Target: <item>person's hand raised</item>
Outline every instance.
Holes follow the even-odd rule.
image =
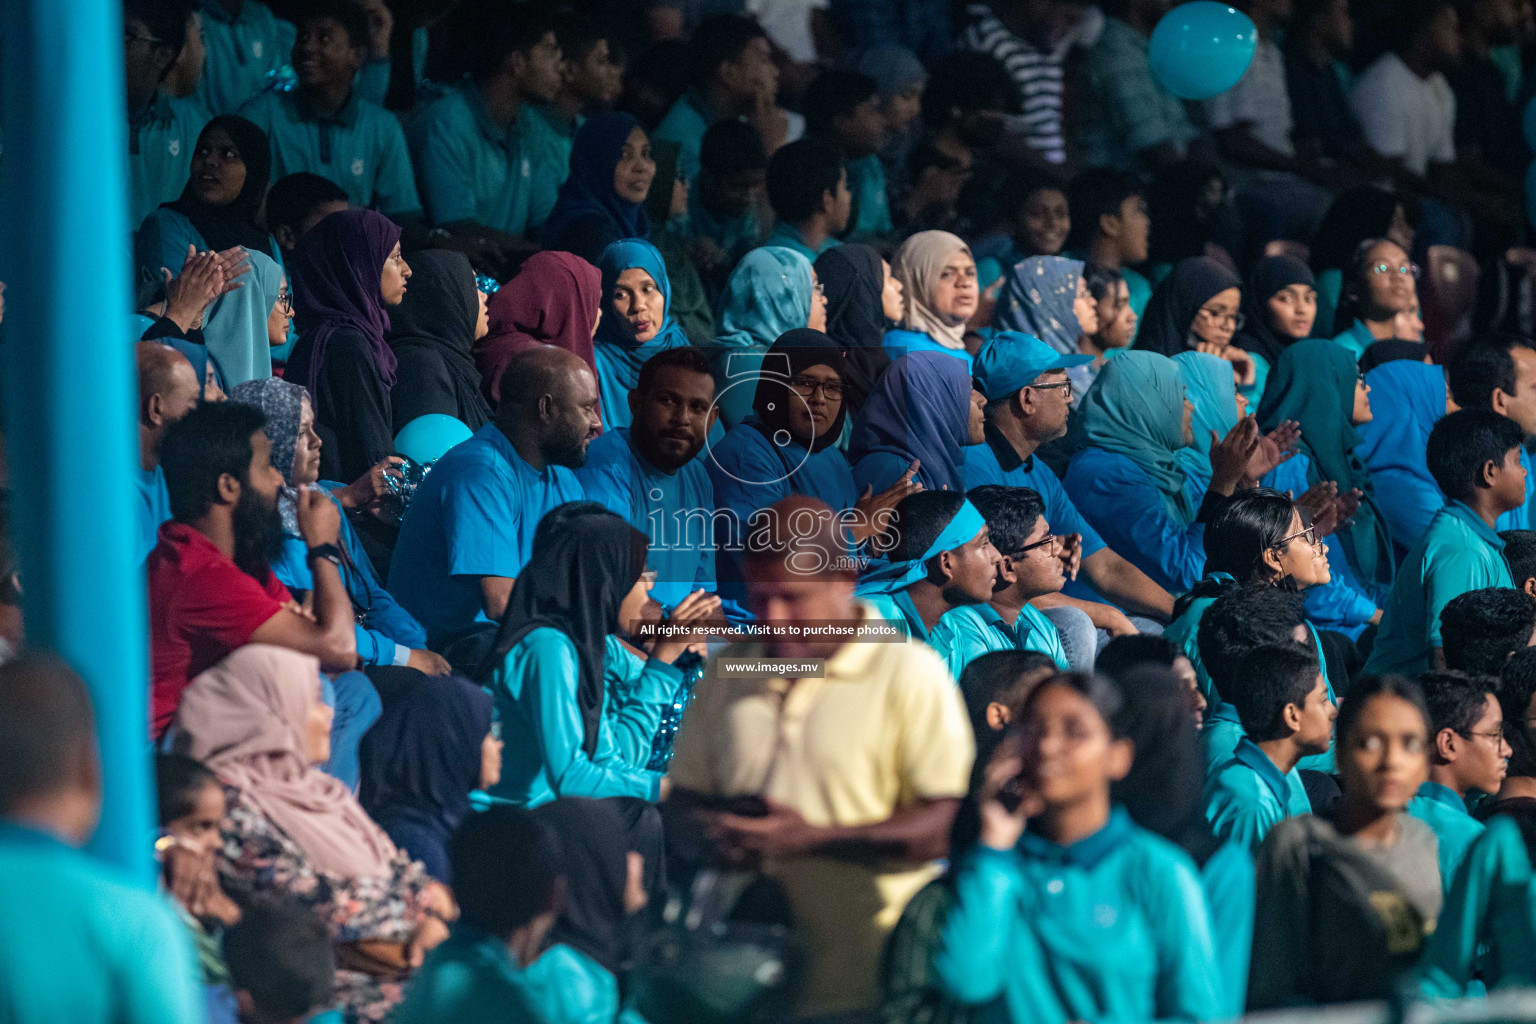
[[[340,536],[341,514],[335,503],[323,489],[314,485],[307,485],[299,491],[297,499],[297,516],[300,533],[307,547],[311,548],[327,544],[337,544]]]

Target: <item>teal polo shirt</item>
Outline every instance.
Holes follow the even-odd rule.
[[[532,163],[532,188],[530,222],[534,228],[541,227],[547,220],[557,200],[560,188],[568,176],[575,133],[584,119],[579,116],[575,124],[565,122],[550,104],[536,100],[525,105],[520,113],[517,125],[523,145]]]
[[[272,180],[297,172],[311,172],[338,184],[353,205],[371,208],[393,218],[419,215],[421,207],[403,131],[394,115],[354,94],[336,117],[321,117],[299,89],[287,93],[269,92],[250,100],[239,112],[268,133],[272,152]]]
[[[819,248],[813,248],[807,243],[799,230],[786,222],[779,221],[763,244],[767,246],[775,246],[788,248],[799,253],[814,263],[815,259],[823,253],[842,244],[838,240],[829,236]]]
[[[903,631],[907,637],[929,643],[929,634],[926,626],[905,589],[892,594],[876,593],[858,595],[860,599],[871,606],[875,618],[887,621]]]
[[[1255,852],[1272,827],[1285,818],[1311,814],[1312,807],[1297,769],[1283,773],[1258,745],[1245,737],[1238,742],[1233,756],[1208,779],[1205,786],[1205,814],[1217,838],[1241,844]]]
[[[196,96],[181,98],[159,93],[144,109],[129,117],[129,215],[131,228],[136,230],[145,218],[163,203],[176,200],[188,183],[191,157],[201,130],[209,119],[208,112]]]
[[[477,88],[467,81],[431,103],[412,121],[408,138],[415,158],[428,213],[434,225],[470,222],[515,236],[528,234],[546,220],[568,169],[568,151],[562,164],[548,132],[535,125],[526,105],[513,125],[504,132],[492,119]]]
[[[654,139],[676,142],[679,146],[678,172],[690,179],[696,179],[700,169],[700,157],[703,135],[716,118],[701,95],[691,89],[677,99],[662,120],[653,134]]]
[[[860,238],[892,235],[894,229],[888,203],[885,171],[878,155],[873,154],[847,163],[847,183],[853,197],[854,217],[849,229],[849,234]]]
[[[1362,321],[1356,320],[1349,329],[1331,339],[1337,344],[1349,351],[1354,359],[1358,361],[1363,355],[1365,350],[1377,341]]]
[[[1036,651],[1050,657],[1063,672],[1070,667],[1057,630],[1045,615],[1030,605],[1025,605],[1012,628],[990,603],[956,607],[945,614],[930,632],[929,643],[945,660],[953,676],[958,680],[967,665],[976,658],[993,651],[1014,650]]]
[[[1440,615],[1445,605],[1463,592],[1492,587],[1515,587],[1504,554],[1504,541],[1466,504],[1452,500],[1438,511],[1399,567],[1383,616],[1374,648],[1364,671],[1374,675],[1392,673],[1416,676],[1430,669],[1430,649],[1441,646]]]
[[[1438,840],[1438,854],[1443,889],[1449,893],[1456,872],[1471,847],[1484,833],[1486,826],[1472,817],[1468,812],[1464,800],[1448,787],[1426,780],[1406,807],[1408,813],[1430,826]]]
[[[246,102],[269,87],[277,74],[288,62],[296,36],[294,24],[275,17],[266,5],[255,0],[245,0],[238,15],[232,15],[220,0],[202,0],[200,6],[202,35],[206,52],[206,58],[198,93],[208,111],[214,116],[236,112]]]

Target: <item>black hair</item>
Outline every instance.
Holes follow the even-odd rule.
[[[1524,589],[1526,581],[1536,577],[1536,531],[1528,530],[1510,530],[1498,534],[1505,544],[1504,555],[1517,589]]]
[[[607,41],[612,59],[616,62],[623,63],[625,56],[621,43],[616,35],[607,31],[596,21],[569,10],[559,13],[551,24],[565,60],[578,63],[585,59],[600,42]]]
[[[664,350],[649,358],[641,367],[634,390],[636,394],[643,396],[648,393],[654,384],[656,378],[661,371],[668,368],[679,368],[703,375],[712,377],[709,361],[707,357],[700,349],[690,346],[680,346]]]
[[[467,74],[478,82],[484,82],[499,73],[510,53],[530,51],[557,28],[555,16],[545,5],[513,0],[484,0],[461,3],[446,15],[430,48],[428,75],[432,80],[450,84]]]
[[[1512,351],[1516,346],[1532,348],[1526,340],[1512,334],[1493,334],[1463,346],[1447,368],[1447,383],[1452,397],[1458,406],[1464,409],[1492,409],[1492,392],[1497,389],[1513,397],[1517,387],[1516,369]]]
[[[1289,533],[1295,506],[1290,498],[1276,490],[1261,487],[1239,492],[1222,504],[1206,527],[1204,543],[1207,558],[1205,573],[1225,572],[1241,583],[1268,581],[1272,571],[1264,561],[1264,554],[1274,550]]]
[[[994,702],[1005,704],[1014,709],[1027,694],[1023,678],[1041,672],[1056,673],[1056,664],[1050,656],[1035,651],[1011,649],[988,652],[971,660],[961,672],[959,686],[966,705],[978,752],[975,762],[978,767],[983,766],[1003,735],[989,728],[986,715],[988,705]]]
[[[1016,552],[1024,545],[1045,512],[1045,506],[1040,494],[1028,488],[997,485],[982,485],[966,492],[966,496],[986,520],[993,544],[999,551],[1008,554]]]
[[[967,500],[961,493],[953,491],[934,490],[917,492],[909,495],[896,504],[885,534],[896,539],[890,556],[894,559],[919,559],[936,540]]]
[[[827,193],[835,193],[846,168],[845,156],[839,146],[820,139],[805,138],[778,148],[768,161],[766,182],[768,198],[773,209],[780,219],[791,224],[803,223],[820,210]]]
[[[1421,674],[1418,680],[1424,697],[1430,723],[1432,750],[1434,746],[1434,738],[1440,731],[1449,729],[1465,738],[1470,738],[1471,733],[1485,712],[1487,695],[1497,695],[1498,681],[1496,676],[1474,675],[1459,671],[1438,671]]]
[[[1041,681],[1032,691],[1021,708],[1021,718],[1027,718],[1034,704],[1047,687],[1059,685],[1069,688],[1092,704],[1107,725],[1112,736],[1117,739],[1124,738],[1128,724],[1127,704],[1120,687],[1108,678],[1095,673],[1067,672],[1057,674]]]
[[[249,482],[249,469],[253,455],[252,436],[265,427],[266,419],[260,408],[235,402],[199,403],[181,419],[168,426],[159,446],[160,464],[165,478],[172,515],[178,522],[189,523],[204,516],[217,501],[219,478],[225,474],[232,475],[244,485]]]
[[[924,172],[932,168],[946,173],[957,170],[963,165],[959,159],[939,149],[930,142],[924,140],[915,145],[907,159],[907,174],[910,181],[917,182]]]
[[[264,1019],[296,1020],[333,1002],[336,969],[334,949],[326,925],[308,908],[296,902],[266,894],[242,909],[241,921],[223,934],[222,947],[234,991],[246,991]]]
[[[1386,244],[1399,245],[1389,238],[1374,237],[1362,240],[1355,248],[1342,269],[1341,295],[1335,315],[1334,328],[1335,332],[1342,332],[1349,329],[1357,319],[1364,319],[1363,308],[1370,302],[1369,287],[1369,269],[1373,264],[1371,254],[1377,247]]]
[[[155,760],[159,818],[159,823],[162,827],[193,812],[197,793],[205,786],[218,783],[217,776],[201,762],[182,754],[171,753],[158,755]]]
[[[160,41],[155,45],[180,53],[185,45],[188,22],[194,7],[190,0],[124,0],[123,13],[123,23],[138,22],[143,24],[149,34]]]
[[[1120,682],[1129,671],[1150,665],[1163,668],[1172,668],[1179,657],[1187,657],[1186,653],[1165,636],[1154,634],[1129,634],[1115,637],[1108,642],[1095,658],[1095,671]]]
[[[1527,646],[1536,627],[1536,599],[1521,590],[1506,588],[1484,588],[1463,593],[1449,601],[1441,612],[1440,621],[1443,650],[1447,668],[1470,673],[1496,674],[1512,652]]]
[[[298,227],[310,213],[322,204],[348,201],[348,195],[331,180],[308,172],[298,172],[283,176],[270,187],[266,202],[266,221],[269,230],[275,232],[278,227],[287,226],[297,231]]]
[[[695,85],[703,87],[713,81],[722,63],[736,61],[756,38],[766,38],[766,34],[755,19],[735,14],[720,14],[704,19],[695,30],[688,51],[689,63],[693,70]]]
[[[1019,101],[1018,87],[1003,64],[990,54],[967,51],[954,53],[945,57],[933,68],[921,99],[921,115],[923,123],[932,130],[942,129],[950,123],[955,109],[963,113],[990,110],[1017,113]]]
[[[1246,653],[1259,645],[1295,643],[1294,628],[1305,623],[1303,603],[1300,593],[1286,588],[1258,585],[1232,587],[1216,599],[1203,613],[1197,632],[1197,645],[1202,663],[1218,694],[1225,700],[1227,690],[1241,683],[1238,667]]]
[[[1130,175],[1107,169],[1089,169],[1077,174],[1067,189],[1072,224],[1068,244],[1070,248],[1087,251],[1099,229],[1100,219],[1105,215],[1118,217],[1122,206],[1127,199],[1146,194],[1138,180]]]
[[[1119,284],[1125,281],[1125,276],[1121,270],[1107,267],[1090,261],[1084,266],[1083,279],[1090,294],[1096,302],[1104,300],[1113,290],[1117,290]]]
[[[1283,717],[1284,707],[1293,704],[1301,708],[1316,685],[1321,666],[1315,653],[1293,642],[1261,644],[1248,650],[1238,663],[1235,684],[1222,688],[1223,698],[1233,704],[1245,733],[1256,742],[1281,739],[1289,735]]]
[[[92,704],[83,681],[63,660],[44,654],[24,654],[0,667],[0,815],[9,813],[23,799],[57,793],[78,779],[74,774],[84,758],[95,758],[95,731]]]
[[[835,117],[851,115],[860,104],[877,97],[878,87],[873,78],[855,71],[834,68],[821,72],[808,86],[802,101],[801,112],[806,119],[806,131],[819,134],[830,127]]]
[[[1506,738],[1512,749],[1507,771],[1513,776],[1536,777],[1536,749],[1525,723],[1532,698],[1536,696],[1536,647],[1515,651],[1504,664],[1500,673],[1497,694],[1503,714]]]
[[[1483,479],[1484,466],[1490,462],[1502,465],[1509,452],[1523,445],[1523,433],[1516,421],[1486,409],[1462,409],[1445,416],[1435,424],[1428,439],[1425,457],[1430,474],[1448,499],[1471,503],[1478,488],[1487,486]]]
[[[1395,0],[1390,19],[1386,23],[1390,49],[1400,54],[1405,53],[1412,48],[1421,34],[1427,30],[1444,9],[1456,7],[1454,0]]]
[[[368,11],[356,0],[307,0],[297,14],[296,25],[300,26],[322,20],[335,20],[347,34],[350,45],[355,48],[368,48],[371,37]]]
[[[1351,733],[1356,726],[1370,698],[1381,696],[1395,697],[1411,704],[1421,715],[1428,739],[1431,727],[1431,720],[1423,692],[1419,684],[1405,677],[1396,675],[1385,675],[1377,677],[1364,677],[1354,683],[1346,699],[1342,701],[1335,723],[1335,746],[1341,748],[1345,746]]]
[[[20,572],[11,535],[11,521],[9,491],[0,490],[0,606],[14,606],[20,604],[20,595],[13,580]]]
[[[702,139],[700,153],[700,164],[702,169],[709,172],[717,181],[739,172],[767,169],[768,158],[758,132],[747,123],[733,118],[726,118],[716,122],[707,129]]]
[[[1066,194],[1067,186],[1061,179],[1044,171],[1032,168],[1023,168],[1011,172],[1004,178],[997,198],[1002,209],[1010,216],[1017,214],[1033,194],[1049,190]]]
[[[548,825],[524,808],[497,804],[484,812],[470,815],[451,840],[449,853],[455,894],[464,921],[503,939],[551,907],[560,866],[558,839]]]

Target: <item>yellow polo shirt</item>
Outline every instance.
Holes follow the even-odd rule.
[[[736,678],[719,668],[719,659],[762,657],[761,644],[727,646],[707,670],[681,723],[669,775],[678,787],[713,796],[759,795],[795,808],[809,824],[855,826],[881,822],[921,800],[964,797],[974,756],[974,743],[959,690],[940,657],[922,642],[849,642],[826,661],[824,679]],[[868,866],[823,857],[799,856],[774,859],[763,867],[785,887],[813,963],[798,1012],[819,1015],[872,1007],[877,1003],[877,969],[884,941],[909,899],[939,872],[936,863],[895,862]]]

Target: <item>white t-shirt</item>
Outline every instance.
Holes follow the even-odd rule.
[[[811,12],[816,9],[827,9],[831,0],[747,0],[744,12],[755,17],[768,37],[788,54],[793,61],[800,63],[813,63],[818,55],[810,24]]]
[[[1395,53],[1388,52],[1371,65],[1359,78],[1350,97],[1351,106],[1371,147],[1384,156],[1402,158],[1406,170],[1424,176],[1430,163],[1452,163],[1455,159],[1454,132],[1456,105],[1454,93],[1443,75],[1436,71],[1424,80],[1413,73]]]
[[[1294,156],[1295,151],[1291,136],[1294,125],[1286,78],[1284,59],[1279,49],[1272,41],[1260,40],[1250,65],[1242,78],[1229,90],[1205,101],[1205,111],[1210,128],[1218,131],[1243,123],[1249,123],[1254,137],[1269,148],[1288,156]]]

